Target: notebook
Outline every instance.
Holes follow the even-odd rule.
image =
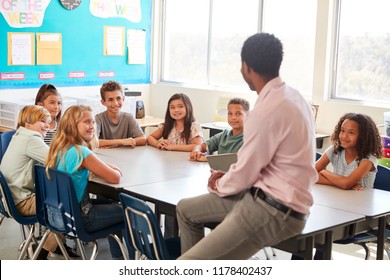
[[[237,162],[237,153],[224,153],[226,154],[207,155],[206,157],[211,169],[221,171],[226,173],[229,169],[231,164]]]

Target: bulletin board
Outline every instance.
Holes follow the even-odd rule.
[[[4,14],[0,14],[0,89],[23,88],[34,88],[39,87],[44,83],[50,83],[56,86],[76,86],[99,85],[108,80],[115,80],[123,84],[141,84],[150,83],[150,52],[152,0],[82,0],[77,8],[70,10],[63,7],[60,0],[30,0],[33,4],[30,13],[28,11],[12,17],[13,21],[36,20],[39,16],[34,16],[34,9],[40,9],[41,1],[48,2],[41,25],[37,27],[17,27],[10,25]],[[140,6],[137,18],[127,18],[118,16],[96,15],[92,14],[91,3],[100,4],[94,8],[101,11],[108,8],[102,5],[109,2],[116,7],[114,13],[123,14],[129,13],[129,7],[125,7],[127,3]],[[16,63],[17,59],[15,55],[17,47],[10,38],[20,38],[32,38],[32,57],[24,60],[32,62],[27,65],[22,63]],[[0,0],[0,7],[12,10],[9,0]],[[123,44],[122,49],[111,42],[118,36]],[[12,53],[15,57],[11,56],[10,48],[14,48]],[[114,7],[110,7],[112,13]],[[17,0],[25,3],[27,1]]]

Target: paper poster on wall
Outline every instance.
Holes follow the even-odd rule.
[[[8,89],[39,88],[43,82],[47,81],[59,87],[88,86],[100,85],[104,82],[113,78],[122,84],[149,84],[151,77],[150,59],[153,0],[98,1],[92,0],[94,7],[105,14],[105,18],[97,17],[91,14],[90,7],[90,0],[0,0],[0,8],[8,13],[6,17],[0,14],[0,58],[0,88],[4,90]],[[146,54],[146,64],[129,64],[127,45],[127,33],[129,29],[145,30],[146,34],[145,50]],[[66,10],[61,4],[67,3],[69,8],[74,8],[73,3],[80,3],[75,10]],[[104,39],[105,27],[115,27],[107,31]],[[141,20],[136,23],[129,20],[132,16],[133,20]],[[116,11],[104,12],[112,8]],[[44,10],[44,15],[37,12]],[[19,23],[22,28],[15,28]],[[11,18],[13,23],[8,24]],[[130,56],[130,61],[134,62]]]
[[[0,0],[0,11],[3,15],[9,26],[17,28],[32,27],[41,27],[46,9],[51,0]]]
[[[146,64],[146,32],[143,30],[128,29],[130,30],[127,30],[127,37],[128,57],[128,64]]]
[[[119,27],[105,26],[104,29],[104,55],[121,56],[125,55],[124,54],[124,42],[125,28],[123,27]]]
[[[35,65],[35,48],[34,33],[20,33],[8,32],[8,65]]]
[[[62,33],[36,33],[37,49],[37,65],[57,65],[62,64]]]
[[[103,18],[116,17],[124,18],[132,22],[137,23],[141,21],[142,17],[140,0],[90,0],[90,10],[91,14],[97,17]]]

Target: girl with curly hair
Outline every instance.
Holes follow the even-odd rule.
[[[319,176],[317,183],[321,184],[332,185],[344,189],[351,189],[360,190],[373,187],[374,182],[377,170],[377,159],[382,156],[382,143],[380,135],[376,125],[372,118],[366,115],[357,113],[347,113],[341,117],[334,129],[331,139],[333,145],[329,147],[317,162],[315,166]],[[330,162],[333,167],[333,172],[326,169]]]

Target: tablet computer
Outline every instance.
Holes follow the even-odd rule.
[[[237,153],[224,153],[226,154],[207,155],[206,157],[211,169],[221,171],[226,173],[229,169],[231,164],[237,162]]]

